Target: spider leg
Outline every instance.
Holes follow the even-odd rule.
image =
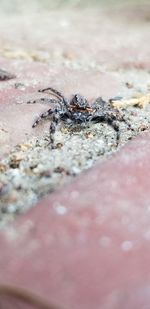
[[[32,101],[28,101],[27,104],[44,103],[50,103],[54,104],[59,103],[59,101],[55,99],[44,98],[40,98]]]
[[[123,122],[127,125],[128,129],[132,130],[133,131],[135,130],[133,129],[131,124],[128,120],[128,118],[127,120],[125,115],[126,114],[124,114],[120,112],[117,116],[116,114],[116,120]]]
[[[105,122],[109,124],[116,132],[117,136],[116,134],[117,145],[118,145],[120,138],[120,137],[119,122],[117,118],[113,117],[115,118],[113,118],[109,116],[107,116]]]
[[[42,119],[45,119],[49,116],[53,114],[54,110],[49,109],[49,110],[43,113],[38,117],[34,123],[33,122],[32,128],[36,127]]]
[[[64,97],[62,93],[51,87],[47,87],[49,88],[41,89],[40,88],[39,92],[44,92],[49,94],[50,93],[46,91],[48,91],[52,92],[52,94],[56,96],[59,100],[62,99],[60,102],[60,104],[64,103],[64,105],[68,105],[68,100]]]
[[[118,122],[113,120],[110,125],[111,125],[116,132],[116,136],[117,144],[118,145],[120,138],[119,124]]]
[[[53,88],[52,87],[48,87],[48,88],[37,90],[40,92],[47,92],[49,89],[51,93],[52,92],[56,97],[60,99],[60,98],[65,99],[63,95],[61,94],[62,93]]]
[[[58,112],[55,112],[53,115],[51,123],[49,129],[50,139],[50,143],[48,144],[52,144],[51,145],[52,150],[54,147],[54,135],[56,131],[57,126],[60,120],[60,114],[59,116]]]
[[[92,108],[98,110],[100,108],[104,108],[106,104],[107,106],[108,103],[101,98],[103,97],[98,97],[94,102],[92,105]]]

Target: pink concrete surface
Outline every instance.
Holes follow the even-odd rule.
[[[149,56],[150,52],[149,39],[149,18],[150,6],[148,2],[147,4],[140,3],[136,6],[131,4],[125,5],[125,1],[122,5],[115,5],[109,8],[100,6],[95,9],[90,7],[90,8],[66,10],[53,10],[47,9],[46,11],[32,12],[18,16],[14,15],[1,15],[0,24],[0,35],[1,39],[0,48],[5,51],[14,52],[16,58],[16,54],[20,52],[22,60],[22,52],[33,53],[45,53],[45,56],[50,55],[51,63],[60,61],[73,60],[82,61],[90,65],[91,61],[97,63],[103,67],[112,70],[123,67],[128,68],[136,68],[150,69],[150,65]]]
[[[150,199],[149,187],[150,169],[150,133],[145,133],[128,144],[117,153],[80,176],[68,186],[44,199],[34,208],[20,217],[13,223],[0,232],[0,308],[19,308],[23,309],[38,308],[55,308],[50,304],[57,304],[56,308],[81,309],[150,309],[150,303]],[[42,105],[27,105],[26,101],[37,98],[37,89],[51,85],[61,90],[68,96],[77,91],[81,92],[91,100],[97,96],[110,97],[124,92],[124,86],[116,72],[121,69],[125,71],[133,69],[149,70],[150,66],[149,55],[150,50],[149,39],[149,5],[133,8],[126,8],[115,10],[97,11],[86,10],[86,12],[75,10],[71,12],[47,12],[43,14],[30,14],[26,23],[27,15],[19,16],[0,16],[0,68],[16,74],[18,78],[0,83],[0,156],[7,154],[13,145],[23,142],[32,136],[39,136],[47,125],[32,130],[31,126],[36,116],[46,108]],[[29,54],[36,51],[50,53],[50,64],[37,62],[16,56],[18,50],[24,51]],[[15,89],[14,85],[18,82],[24,84],[25,88]],[[3,57],[6,51],[14,56]],[[72,67],[80,62],[82,67]],[[28,303],[31,297],[33,302]],[[68,65],[62,63],[67,61]]]
[[[105,308],[110,309],[114,308],[133,309],[149,308],[150,298],[150,274],[149,270],[150,246],[150,226],[149,222],[150,204],[149,182],[150,174],[150,133],[146,133],[132,141],[109,159],[96,165],[93,169],[86,172],[67,187],[43,200],[38,205],[0,234],[0,245],[1,249],[0,264],[0,285],[14,285],[20,288],[26,288],[36,293],[50,302],[58,303],[58,308],[62,306],[66,308],[94,309]]]

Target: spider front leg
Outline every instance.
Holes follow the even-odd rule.
[[[50,144],[52,149],[53,149],[55,148],[54,143],[54,135],[56,131],[57,126],[60,120],[60,116],[58,112],[59,111],[55,111],[55,113],[53,113],[53,115],[49,130],[50,138],[50,140],[49,144]]]
[[[48,94],[50,93],[46,91],[49,91],[59,98],[60,99],[61,98],[65,99],[63,95],[58,91],[55,89],[51,87],[47,87],[49,88],[46,88],[38,90],[40,92],[44,93],[48,93]]]
[[[117,136],[116,137],[117,145],[118,145],[120,137],[120,133],[119,122],[116,116],[112,114],[107,114],[106,116],[105,114],[104,121],[104,122],[111,126],[116,132]]]
[[[66,105],[68,105],[68,101],[67,100],[62,94],[62,93],[51,87],[50,87],[43,89],[39,90],[39,92],[40,92],[49,94],[48,90],[49,91],[60,100],[61,98],[60,105],[62,102]]]
[[[120,139],[120,135],[119,124],[117,121],[113,120],[110,124],[116,132],[116,136],[117,146],[118,144]]]
[[[121,117],[120,121],[124,122],[127,126],[129,130],[130,129],[132,131],[134,131],[134,129],[131,124],[128,120],[128,118],[127,120],[124,114],[122,114]]]
[[[33,124],[32,126],[33,128],[37,126],[42,119],[46,119],[48,117],[53,114],[54,111],[50,109],[49,110],[41,114],[36,120]]]

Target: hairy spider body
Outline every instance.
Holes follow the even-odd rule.
[[[117,142],[120,136],[119,131],[119,122],[122,121],[128,123],[125,119],[123,114],[117,109],[112,107],[111,102],[106,102],[100,97],[96,99],[94,103],[90,106],[86,98],[85,98],[79,94],[75,94],[70,100],[66,99],[60,92],[50,87],[39,91],[45,93],[49,91],[58,99],[46,98],[42,98],[38,100],[32,101],[27,102],[29,103],[44,102],[52,103],[58,106],[53,109],[51,108],[45,112],[41,114],[33,124],[33,128],[37,126],[39,122],[43,119],[49,118],[50,116],[51,121],[49,130],[50,134],[50,143],[53,149],[54,147],[54,134],[56,130],[57,126],[61,121],[69,124],[76,125],[84,125],[90,122],[103,122],[108,124],[113,127],[117,134]]]

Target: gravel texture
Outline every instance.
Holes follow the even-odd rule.
[[[55,139],[56,149],[51,149],[48,144],[49,140],[48,132],[44,132],[42,139],[34,138],[28,141],[28,143],[16,145],[9,155],[0,161],[0,169],[1,173],[0,178],[0,227],[3,227],[7,221],[13,219],[17,214],[25,211],[35,204],[40,198],[57,189],[66,183],[72,180],[83,171],[93,166],[97,160],[106,158],[129,140],[140,132],[147,130],[150,126],[150,109],[148,105],[144,110],[136,107],[130,107],[125,111],[126,117],[131,125],[132,129],[130,131],[125,123],[120,123],[120,140],[117,146],[116,133],[112,127],[106,124],[99,123],[95,124],[90,123],[86,128],[76,127],[69,128],[64,125],[58,129],[55,135]]]

